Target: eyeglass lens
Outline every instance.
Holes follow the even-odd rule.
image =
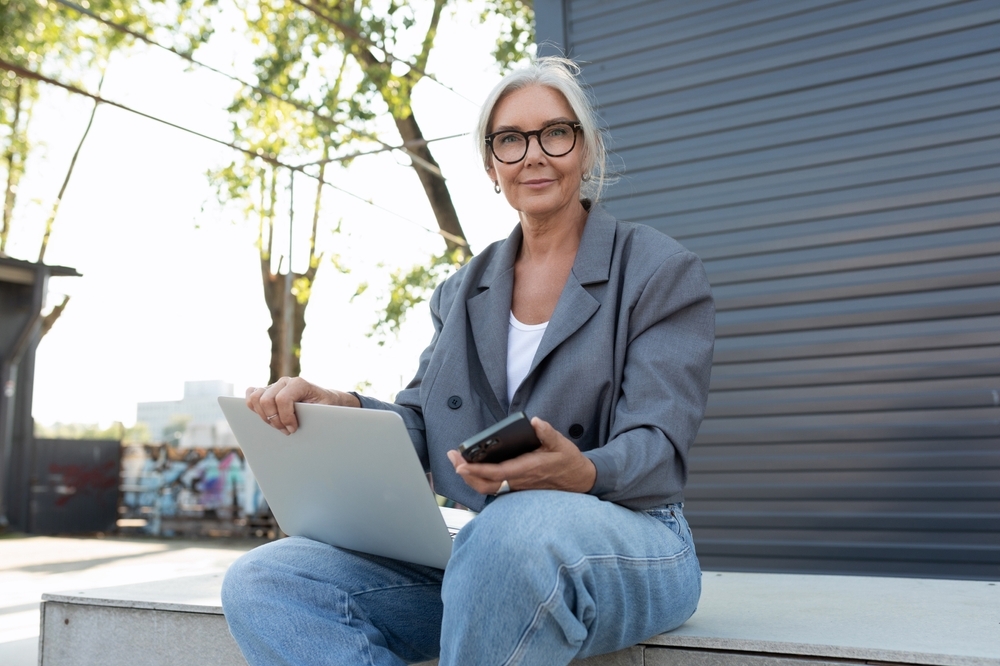
[[[555,123],[535,132],[526,133],[515,131],[500,132],[494,135],[491,144],[493,152],[496,158],[506,163],[518,162],[526,156],[528,144],[528,136],[537,136],[541,149],[551,157],[559,157],[568,153],[574,148],[576,140],[576,133],[571,125],[567,123]]]

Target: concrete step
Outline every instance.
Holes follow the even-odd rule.
[[[1000,582],[833,576],[705,572],[703,579],[703,595],[698,612],[682,627],[624,651],[577,662],[580,666],[836,666],[874,663],[931,666],[1000,666]],[[221,573],[134,585],[43,594],[40,645],[40,666],[62,666],[97,663],[107,666],[152,666],[194,663],[241,666],[245,663],[227,630],[220,606]]]

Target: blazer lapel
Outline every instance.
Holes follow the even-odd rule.
[[[536,352],[529,373],[533,372],[546,357],[587,322],[600,309],[601,303],[588,292],[585,285],[608,282],[615,239],[616,220],[596,204],[590,212],[572,270],[563,289],[552,317]]]
[[[466,304],[469,322],[479,359],[489,384],[504,414],[508,410],[507,389],[507,345],[510,309],[512,300],[513,280],[513,265],[522,240],[521,229],[519,223],[485,269],[478,285],[479,293],[468,298]]]
[[[519,223],[485,269],[478,285],[479,293],[468,298],[466,304],[470,326],[480,362],[499,405],[505,414],[509,408],[507,397],[507,340],[513,288],[513,265],[522,241],[522,233]],[[586,290],[586,285],[608,282],[615,239],[616,220],[595,204],[591,209],[572,270],[563,289],[549,325],[540,343],[529,371],[529,376],[544,358],[584,325],[600,308],[601,303]]]

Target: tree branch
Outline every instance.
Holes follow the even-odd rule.
[[[417,57],[415,63],[411,66],[411,70],[421,75],[424,75],[429,55],[433,47],[442,12],[447,0],[435,0],[431,21],[423,41],[420,54]]]
[[[43,338],[51,329],[66,307],[71,297],[65,294],[60,304],[53,307],[53,308],[50,312],[43,316],[40,327],[39,335],[39,339]]]
[[[8,173],[3,212],[2,225],[0,229],[0,254],[5,252],[7,240],[12,226],[13,209],[16,198],[16,193],[22,167],[18,163],[20,154],[17,149],[18,137],[22,100],[22,87],[26,82],[22,79],[16,79],[14,99],[14,115],[11,125],[10,143],[5,156],[8,166]]]
[[[430,150],[409,104],[405,115],[394,105],[385,87],[379,85],[379,91],[388,105],[398,131],[405,146],[413,146],[406,151],[412,156],[416,172],[437,220],[439,228],[448,235],[444,236],[449,253],[457,251],[461,262],[465,263],[472,255],[470,247],[455,242],[452,238],[467,240],[446,183],[440,175],[440,168]],[[378,81],[385,72],[381,69],[386,67],[367,47],[355,42],[352,50],[373,81]]]
[[[37,262],[42,264],[61,201],[72,176],[78,157],[91,129],[100,102],[95,101],[85,130],[74,153],[57,196],[53,203],[51,212],[46,224],[40,246]],[[103,86],[106,70],[102,70],[97,92],[99,97]]]
[[[467,240],[448,188],[444,180],[435,176],[427,170],[415,167],[414,169],[419,179],[434,213],[440,229],[452,237],[444,236],[449,252],[458,251],[461,263],[465,263],[472,255],[471,249],[452,240],[455,237]],[[422,132],[414,115],[411,113],[404,118],[394,117],[395,124],[404,142],[413,141],[415,146],[411,150],[424,161],[438,167],[426,143],[422,145],[416,142],[423,139]]]

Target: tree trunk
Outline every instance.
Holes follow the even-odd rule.
[[[420,127],[412,113],[403,118],[394,118],[396,126],[408,150],[425,162],[437,168],[438,174],[433,173],[430,169],[415,164],[414,168],[428,198],[440,229],[450,236],[445,236],[448,251],[453,252],[458,248],[461,252],[461,263],[465,263],[473,254],[468,246],[457,243],[453,238],[460,238],[464,241],[466,237],[462,228],[446,182],[439,174],[440,170],[425,141]]]
[[[292,329],[291,352],[286,376],[296,377],[301,373],[300,354],[302,337],[305,329],[305,313],[308,303],[307,299],[301,302],[293,294],[286,298],[286,274],[279,269],[277,273],[271,273],[268,261],[261,260],[265,302],[271,319],[271,325],[268,329],[268,335],[271,342],[270,369],[269,383],[273,383],[282,376],[284,345],[283,327],[286,304],[290,302],[292,306]],[[292,273],[293,283],[302,278],[314,281],[316,270],[311,268],[304,274]]]
[[[414,115],[408,104],[401,113],[400,106],[390,99],[386,88],[381,88],[380,92],[388,105],[398,131],[408,152],[416,156],[413,166],[424,189],[425,193],[435,215],[439,228],[443,232],[448,251],[460,250],[460,261],[464,264],[472,255],[445,180],[441,174],[440,167],[432,155]],[[379,75],[371,73],[387,67],[364,44],[357,44],[355,52],[363,67],[367,68],[373,81],[379,80]]]
[[[270,270],[269,261],[262,260],[262,271],[265,301],[271,320],[271,324],[267,331],[271,343],[269,384],[274,383],[282,375],[284,350],[283,338],[284,314],[286,305],[290,299],[285,298],[285,276],[279,271],[273,274]],[[298,376],[302,370],[297,356],[293,354],[288,367],[288,376]],[[302,308],[302,323],[300,328],[293,312],[293,329],[304,330],[304,308]],[[293,333],[293,341],[300,346],[301,340],[301,334],[296,341]]]

